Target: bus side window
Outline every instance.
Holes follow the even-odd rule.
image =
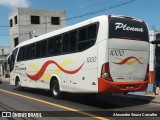
[[[69,52],[69,40],[70,36],[69,38],[69,33],[65,33],[63,36],[63,43],[62,52],[65,53]]]
[[[41,43],[43,42],[37,42],[36,45],[36,58],[40,58],[41,56],[41,51],[40,53],[41,49]]]
[[[18,62],[21,61],[25,60],[25,46],[24,46],[20,48],[17,59]]]
[[[36,43],[31,44],[30,57],[30,59],[34,59],[36,55],[36,51],[35,44]]]
[[[40,53],[41,51],[41,57],[46,57],[47,49],[47,40],[43,40],[41,44],[42,44],[41,49]]]
[[[79,31],[79,42],[85,41],[87,38],[87,28],[85,26],[83,29],[82,27]]]
[[[50,38],[48,40],[48,56],[54,55],[54,48],[55,48],[54,44],[55,40],[54,42],[54,37]]]
[[[72,52],[76,51],[77,45],[77,30],[70,32],[70,52]]]
[[[95,39],[96,38],[97,28],[97,24],[95,24],[88,27],[88,39]]]
[[[79,30],[79,34],[78,47],[78,51],[82,51],[87,49],[92,46],[93,46],[96,40],[97,32],[97,24],[92,24],[94,25],[91,25],[87,27],[83,28]]]
[[[31,53],[30,45],[27,45],[26,48],[26,60],[29,60],[30,58],[30,53],[31,55],[30,51]]]
[[[25,57],[26,55],[25,46],[23,46],[22,49],[22,58],[21,59],[22,61],[26,59]]]
[[[9,63],[10,71],[11,72],[14,68],[15,61],[17,54],[18,48],[13,51],[11,56],[10,57]]]
[[[17,55],[18,49],[18,48],[13,51],[14,61],[14,63]]]
[[[57,36],[55,38],[55,54],[60,54],[61,52],[62,43],[62,39],[61,35]]]
[[[22,60],[22,56],[23,52],[22,51],[22,47],[20,47],[17,58],[17,62],[18,62]]]

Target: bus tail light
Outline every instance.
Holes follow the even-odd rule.
[[[101,77],[107,80],[113,81],[112,80],[112,78],[110,74],[109,67],[109,63],[108,62],[104,64],[103,63],[101,73]]]

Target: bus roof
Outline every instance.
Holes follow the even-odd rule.
[[[105,20],[105,18],[107,19],[109,17],[120,17],[120,18],[124,17],[129,18],[140,21],[139,19],[127,16],[121,15],[100,15],[102,16],[95,17],[84,21],[73,25],[69,26],[53,31],[39,36],[31,39],[25,40],[27,41],[22,42],[13,49],[15,49],[22,46],[36,42],[41,41],[39,40],[43,40],[49,38],[53,36],[55,36],[64,32],[65,32],[76,29],[77,28],[82,27],[86,25],[91,24],[91,23],[100,21]]]

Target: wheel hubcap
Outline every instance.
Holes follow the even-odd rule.
[[[56,97],[59,93],[59,86],[58,85],[54,85],[53,89],[53,93]]]

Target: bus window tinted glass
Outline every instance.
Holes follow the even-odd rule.
[[[48,54],[49,56],[54,55],[54,47],[55,49],[54,45],[55,41],[54,42],[54,37],[50,38],[48,40]]]
[[[87,28],[81,28],[79,31],[79,41],[83,41],[87,39]]]
[[[70,52],[72,52],[76,51],[77,39],[77,31],[72,31],[70,34]]]
[[[25,47],[21,47],[18,54],[17,61],[21,61],[25,60]]]
[[[93,40],[84,42],[78,44],[78,50],[80,51],[85,50],[92,46],[92,44],[93,46],[95,42],[96,41]]]
[[[69,33],[67,33],[63,35],[63,45],[62,52],[65,53],[65,52],[69,52],[69,46],[70,48],[69,44],[70,36],[69,38]]]
[[[30,59],[34,59],[36,55],[36,48],[34,42],[32,45],[31,43],[31,48]]]
[[[47,52],[46,53],[47,49],[47,40],[42,40],[44,41],[40,41],[42,42],[41,45],[41,57],[45,57]]]
[[[97,29],[97,24],[95,24],[88,27],[88,39],[94,39],[95,38],[97,34],[96,35]]]
[[[56,36],[55,39],[55,52],[54,50],[55,54],[60,54],[61,53],[62,41],[62,37],[60,36]]]
[[[98,24],[93,24],[91,25],[90,25],[84,28],[81,28],[79,31],[78,47],[78,51],[82,51],[87,49],[94,45],[97,37],[97,28]]]
[[[41,42],[37,42],[36,45],[36,58],[42,57],[41,56],[41,51],[40,53],[41,49]]]
[[[30,58],[31,51],[30,46],[31,45],[27,45],[26,48],[26,59],[29,60]]]
[[[125,39],[138,40],[145,41],[149,42],[149,39],[147,27],[145,23],[140,21],[129,19],[131,18],[120,18],[112,17],[110,18],[109,19],[109,38],[116,38]]]

